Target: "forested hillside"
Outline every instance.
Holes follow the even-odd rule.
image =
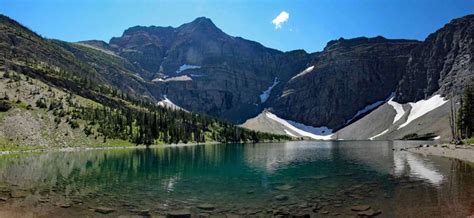
[[[136,82],[142,79],[131,71],[136,69],[120,58],[83,45],[45,39],[3,15],[0,19],[0,67],[1,83],[0,144],[6,149],[16,146],[58,146],[59,141],[64,146],[78,146],[90,144],[104,144],[116,140],[138,144],[182,143],[211,141],[224,142],[259,141],[289,139],[289,137],[251,131],[205,115],[170,109],[156,106],[153,98],[143,84]]]

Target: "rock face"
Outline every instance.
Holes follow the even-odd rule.
[[[461,18],[455,19],[434,33],[428,36],[426,40],[411,53],[407,66],[407,72],[401,81],[397,95],[397,100],[402,103],[411,101],[415,101],[429,97],[434,93],[438,93],[445,96],[454,93],[459,93],[473,77],[474,67],[474,15],[470,15]]]
[[[275,80],[281,81],[289,77],[296,70],[292,61],[299,62],[306,61],[307,56],[306,52],[296,51],[288,54],[265,47],[258,43],[240,38],[227,35],[214,25],[209,18],[198,18],[192,22],[182,25],[176,28],[168,27],[145,27],[137,26],[126,30],[122,36],[110,39],[110,46],[118,54],[146,71],[140,73],[143,78],[156,81],[152,89],[155,97],[166,95],[174,102],[187,110],[206,113],[238,122],[242,122],[261,111],[261,104],[259,95],[270,87]],[[187,75],[186,80],[162,80]]]
[[[283,92],[273,101],[272,110],[280,117],[314,126],[326,126],[337,129],[345,125],[357,112],[378,101],[383,101],[395,91],[399,81],[405,73],[405,65],[408,60],[410,51],[417,46],[420,42],[405,40],[389,40],[382,37],[368,38],[363,37],[348,40],[344,39],[329,42],[323,52],[316,54],[305,70],[291,78],[284,88]]]

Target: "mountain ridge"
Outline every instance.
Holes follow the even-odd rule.
[[[51,40],[46,41],[58,47],[57,51],[41,51],[35,53],[51,53],[64,51],[64,55],[54,56],[53,61],[69,63],[67,57],[76,63],[61,66],[79,74],[89,73],[90,80],[102,83],[138,98],[157,103],[167,98],[180,107],[189,111],[207,114],[237,123],[241,123],[267,109],[280,117],[313,126],[327,126],[335,130],[341,129],[368,105],[384,100],[393,92],[400,103],[413,102],[427,98],[437,93],[446,96],[450,93],[457,93],[472,77],[472,30],[474,15],[469,15],[452,21],[422,41],[401,39],[387,39],[381,36],[331,40],[322,51],[311,53],[301,50],[284,52],[264,46],[257,42],[227,35],[208,18],[202,17],[176,27],[136,26],[126,29],[121,36],[111,38],[109,43],[98,40],[90,40],[73,43]],[[28,47],[23,47],[26,56],[36,54]],[[431,70],[432,62],[442,66]],[[40,57],[45,61],[51,61],[47,58]],[[374,108],[362,114],[370,113]],[[430,56],[434,51],[437,56]],[[455,45],[448,48],[444,45]]]

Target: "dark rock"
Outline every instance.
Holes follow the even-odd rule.
[[[214,210],[215,208],[215,206],[211,204],[199,204],[201,205],[197,205],[198,210],[199,209],[206,210]]]
[[[191,212],[188,210],[174,210],[176,211],[172,211],[168,212],[167,217],[170,218],[190,218],[191,216]]]
[[[0,112],[5,112],[9,110],[9,108],[10,110],[12,106],[10,102],[6,100],[0,100]]]
[[[312,216],[309,214],[296,214],[291,216],[293,218],[309,218]]]

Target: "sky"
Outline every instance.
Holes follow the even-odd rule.
[[[186,0],[31,0],[0,0],[0,13],[9,16],[43,36],[72,42],[93,39],[109,41],[111,37],[122,35],[124,30],[133,26],[171,26],[176,27],[202,16],[210,18],[221,29],[229,35],[241,37],[259,42],[265,46],[284,51],[303,49],[309,52],[321,51],[328,41],[342,37],[351,38],[362,36],[372,37],[380,35],[389,38],[399,38],[423,40],[430,34],[455,18],[474,13],[474,0]]]

